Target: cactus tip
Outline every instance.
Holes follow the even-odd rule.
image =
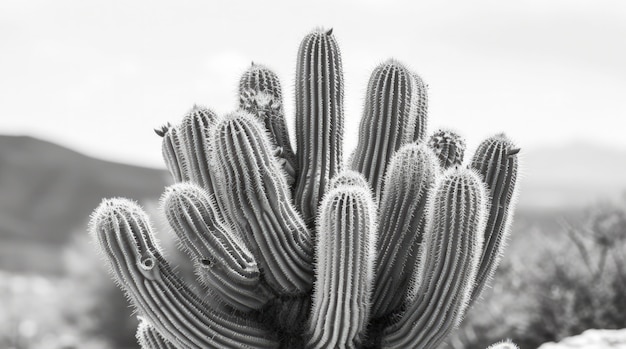
[[[333,28],[330,28],[326,33],[326,35],[330,36],[331,34],[332,36]]]
[[[167,132],[171,126],[170,122],[158,128],[155,128],[154,131],[158,136],[163,137],[164,137]]]

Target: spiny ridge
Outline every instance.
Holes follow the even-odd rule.
[[[337,187],[327,193],[320,207],[316,244],[316,279],[312,299],[311,313],[306,332],[307,348],[358,348],[364,339],[369,313],[371,290],[373,278],[373,260],[375,255],[376,231],[375,215],[376,209],[370,191],[362,187],[345,185]]]
[[[489,212],[484,233],[484,244],[475,287],[472,296],[472,301],[478,299],[497,268],[512,224],[516,192],[516,183],[518,168],[518,157],[519,149],[505,134],[498,134],[483,141],[479,146],[472,159],[471,165],[480,175],[487,187],[489,198]]]
[[[153,326],[164,338],[176,347],[193,349],[210,348],[276,348],[278,344],[273,334],[260,324],[212,309],[210,305],[199,298],[174,272],[161,253],[145,213],[138,205],[127,199],[104,200],[91,218],[90,229],[103,255],[110,265],[112,273],[140,315],[150,319]]]
[[[289,189],[280,165],[272,151],[269,139],[261,124],[252,115],[241,111],[229,115],[216,126],[213,139],[216,159],[216,169],[223,181],[221,193],[229,204],[228,211],[243,232],[243,236],[260,266],[267,282],[277,293],[295,295],[309,291],[312,284],[313,255],[310,232],[292,203]]]
[[[331,31],[325,33],[323,29],[318,29],[306,36],[301,43],[298,54],[295,89],[296,93],[296,128],[298,175],[296,184],[294,201],[309,226],[313,226],[319,203],[327,190],[331,178],[342,169],[343,153],[343,97],[344,83],[341,57],[339,47]]]
[[[486,195],[484,186],[478,174],[471,170],[460,168],[447,170],[443,178],[436,184],[428,203],[429,217],[423,243],[420,249],[418,265],[406,309],[399,321],[385,330],[382,343],[384,348],[435,348],[460,321],[468,305],[480,257],[482,242],[482,235],[486,214]]]
[[[193,260],[196,272],[201,282],[224,301],[234,308],[246,312],[260,309],[273,297],[272,293],[262,282],[259,268],[255,260],[236,231],[227,226],[217,218],[216,211],[218,209],[213,199],[201,188],[191,183],[179,183],[168,188],[162,198],[162,205],[169,223],[177,235],[183,246]]]
[[[375,267],[375,278],[372,302],[372,317],[376,318],[389,315],[398,310],[405,298],[411,276],[417,263],[418,251],[424,233],[426,218],[426,205],[429,194],[434,185],[438,170],[436,157],[428,147],[414,143],[409,143],[398,150],[388,166],[382,198],[380,203],[378,256]]]
[[[415,74],[410,71],[402,64],[395,60],[391,59],[374,69],[369,81],[365,101],[364,113],[360,123],[358,144],[351,163],[351,168],[364,174],[368,180],[375,193],[375,198],[379,199],[382,193],[384,175],[389,161],[395,152],[404,145],[424,136],[415,134],[416,130],[424,127],[426,119],[418,119],[418,108],[420,95],[416,85]]]

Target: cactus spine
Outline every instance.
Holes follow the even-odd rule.
[[[497,266],[512,211],[518,150],[502,135],[482,143],[469,169],[462,168],[463,140],[451,132],[435,132],[428,145],[424,142],[427,109],[426,86],[418,76],[393,59],[375,69],[370,80],[358,146],[347,171],[342,169],[343,83],[341,56],[332,31],[316,30],[305,37],[299,48],[296,78],[297,155],[289,144],[279,80],[269,69],[255,64],[240,78],[238,110],[221,118],[202,107],[194,107],[176,127],[169,124],[155,131],[163,138],[162,151],[169,170],[177,183],[167,189],[162,198],[162,208],[183,249],[190,255],[204,288],[198,294],[185,284],[167,263],[155,241],[145,213],[133,202],[123,199],[104,200],[92,217],[90,230],[118,282],[143,320],[137,335],[143,349],[256,348],[404,348],[435,349],[459,321],[471,300],[475,300]]]
[[[400,321],[387,329],[383,341],[383,348],[435,348],[460,321],[468,304],[480,256],[486,206],[486,197],[484,185],[477,174],[468,169],[451,169],[446,172],[443,178],[435,187],[428,207],[430,216],[426,230],[425,240],[420,252],[418,271],[415,277],[414,293]]]
[[[369,181],[375,193],[375,198],[380,198],[386,166],[392,156],[403,144],[422,139],[425,126],[425,113],[420,114],[421,119],[418,119],[418,110],[419,98],[426,98],[419,91],[414,73],[410,72],[405,66],[395,60],[390,60],[375,69],[370,78],[366,94],[364,113],[360,126],[360,135],[358,144],[352,160],[351,168],[364,174]]]
[[[308,326],[308,338],[307,348],[357,348],[362,340],[369,316],[370,297],[373,274],[373,259],[376,240],[375,231],[375,206],[369,189],[355,185],[341,185],[326,194],[320,208],[316,252],[316,279],[311,314]]]
[[[297,144],[298,176],[294,200],[308,225],[312,225],[319,204],[333,176],[341,171],[343,151],[343,92],[344,86],[342,64],[339,47],[331,31],[317,30],[306,36],[299,47],[296,75],[296,136]]]
[[[515,195],[515,189],[518,167],[517,155],[520,150],[502,133],[484,140],[479,146],[472,159],[471,166],[480,174],[488,189],[490,203],[488,217],[484,233],[484,246],[478,271],[475,287],[472,296],[473,302],[479,297],[487,282],[494,274],[504,249],[504,245],[512,219],[512,215]]]

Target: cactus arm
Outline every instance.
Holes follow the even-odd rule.
[[[487,186],[490,202],[488,218],[484,233],[484,246],[477,277],[476,284],[472,296],[472,301],[477,300],[497,268],[509,233],[516,196],[516,183],[518,167],[518,155],[519,150],[503,133],[487,139],[480,144],[472,159],[471,166],[480,174]]]
[[[188,161],[188,168],[190,180],[204,188],[214,194],[212,175],[210,171],[210,150],[208,149],[210,130],[217,120],[217,115],[209,109],[198,106],[194,106],[191,111],[185,115],[180,125],[184,147]]]
[[[415,95],[417,100],[417,104],[416,119],[415,128],[413,136],[413,141],[420,143],[425,139],[427,127],[428,115],[428,94],[427,87],[428,87],[419,74],[414,73],[413,75],[415,86],[414,84]]]
[[[418,124],[423,126],[424,121],[417,121],[417,115],[418,97],[414,75],[402,64],[394,60],[389,60],[374,69],[368,84],[364,114],[360,125],[358,145],[352,159],[351,168],[364,174],[374,191],[376,199],[380,199],[383,187],[384,174],[389,161],[393,155],[402,145],[414,141],[414,133]]]
[[[465,150],[466,149],[465,142],[462,137],[455,132],[450,130],[440,129],[431,135],[428,142],[428,146],[434,151],[438,158],[442,169],[447,169],[454,166],[458,166],[463,163]]]
[[[172,343],[168,341],[159,334],[154,327],[149,324],[146,320],[141,319],[137,329],[136,336],[139,344],[142,349],[176,349]]]
[[[213,138],[217,168],[223,181],[221,186],[223,195],[229,204],[228,210],[234,219],[244,231],[244,238],[262,269],[263,275],[271,287],[278,293],[294,295],[309,291],[312,285],[312,273],[313,253],[310,233],[303,220],[292,203],[289,189],[277,159],[273,154],[268,136],[262,125],[251,115],[243,111],[239,111],[228,116],[216,126]]]
[[[376,318],[388,315],[400,307],[408,289],[410,279],[417,261],[417,255],[418,248],[421,243],[426,219],[426,204],[428,195],[434,184],[438,172],[437,159],[430,149],[423,145],[409,143],[398,150],[389,164],[382,197],[380,204],[379,225],[379,239],[378,254],[375,267],[375,279],[372,300],[372,317]]]
[[[373,272],[373,259],[376,240],[375,231],[375,206],[369,190],[363,187],[346,185],[337,187],[327,193],[320,207],[320,216],[318,222],[318,229],[316,255],[316,278],[313,295],[311,315],[309,320],[307,334],[307,348],[357,348],[363,338],[369,316],[369,309]]]
[[[218,209],[213,199],[202,189],[196,185],[189,183],[179,183],[168,188],[162,198],[162,205],[168,221],[182,243],[183,248],[189,253],[194,262],[195,269],[200,281],[222,299],[234,308],[246,312],[262,308],[272,297],[272,293],[261,281],[260,271],[256,262],[242,240],[238,238],[235,231],[217,219],[215,212]]]
[[[484,186],[477,174],[468,169],[451,169],[446,172],[443,179],[436,185],[429,201],[429,210],[430,214],[425,239],[420,252],[420,260],[415,282],[416,291],[400,321],[386,329],[383,338],[383,348],[435,348],[460,321],[468,304],[480,256],[486,211],[486,195]]]
[[[125,199],[104,200],[94,213],[90,224],[92,233],[106,259],[110,264],[112,273],[131,301],[136,307],[139,314],[148,318],[159,333],[176,347],[193,349],[208,348],[274,348],[278,345],[271,333],[259,324],[213,310],[195,294],[178,278],[162,255],[158,246],[153,239],[153,234],[146,215],[137,204]]]
[[[330,179],[342,169],[343,145],[343,93],[344,87],[342,65],[339,47],[331,31],[316,30],[305,37],[299,48],[296,76],[296,131],[298,170],[294,200],[308,225],[313,225],[318,205],[327,189]]]
[[[182,142],[178,128],[168,124],[155,131],[159,136],[163,137],[162,144],[162,154],[167,167],[175,182],[181,182],[189,180],[189,174],[186,156],[183,143]]]
[[[253,63],[251,67],[242,75],[239,86],[240,108],[245,110],[259,118],[270,132],[272,140],[278,148],[280,153],[279,157],[285,161],[284,167],[289,176],[288,181],[292,185],[295,180],[297,164],[295,153],[292,148],[285,119],[283,104],[281,83],[275,73],[266,67]]]

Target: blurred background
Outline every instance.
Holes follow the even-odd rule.
[[[134,333],[136,324],[125,299],[106,273],[86,233],[89,215],[103,197],[123,196],[139,200],[152,216],[172,260],[183,265],[158,208],[158,198],[170,179],[161,160],[160,141],[152,129],[180,119],[196,102],[223,114],[235,108],[238,77],[252,61],[271,67],[282,78],[290,124],[293,128],[293,81],[299,40],[317,26],[332,28],[341,47],[345,74],[346,154],[355,147],[365,88],[371,69],[391,56],[420,74],[429,86],[429,133],[442,126],[454,129],[466,137],[470,153],[483,138],[504,131],[521,147],[522,173],[517,209],[509,243],[493,285],[448,342],[450,348],[482,348],[500,339],[511,338],[524,349],[577,334],[589,328],[626,328],[626,139],[624,133],[626,110],[626,4],[622,1],[531,0],[527,1],[323,1],[304,4],[284,0],[258,1],[155,1],[3,0],[0,4],[0,348],[136,348]]]

